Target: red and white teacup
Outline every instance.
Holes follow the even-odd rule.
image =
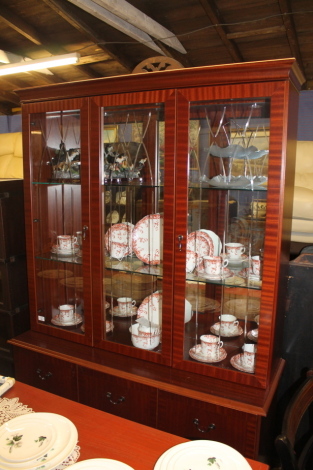
[[[232,242],[234,243],[229,243],[225,244],[226,252],[227,255],[230,260],[235,260],[240,259],[245,250],[244,244]]]
[[[222,257],[218,256],[205,256],[203,257],[204,267],[205,273],[212,276],[217,276],[221,275],[222,271],[222,269],[226,267],[228,263],[228,259],[223,259]]]
[[[210,358],[214,358],[214,359],[219,357],[220,350],[223,346],[223,342],[219,340],[218,336],[212,335],[201,335],[200,339],[201,343],[201,348],[202,354],[206,357]]]

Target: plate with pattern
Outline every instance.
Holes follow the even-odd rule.
[[[19,469],[24,470],[48,470],[52,469],[64,461],[73,451],[77,443],[78,437],[78,433],[76,427],[70,420],[63,416],[52,413],[33,413],[19,416],[7,422],[0,427],[0,468],[3,470]]]
[[[213,241],[211,237],[207,232],[198,230],[200,231],[195,231],[190,233],[187,238],[187,243],[186,250],[192,251],[196,253],[198,262],[197,263],[197,269],[203,269],[203,256],[214,256],[214,245]]]
[[[252,470],[246,459],[235,449],[225,444],[216,441],[202,440],[182,443],[175,446],[166,451],[158,460],[155,465],[154,470],[209,470]]]
[[[137,317],[139,318],[144,317],[148,319],[148,320],[156,325],[161,325],[162,321],[162,294],[157,291],[151,295],[147,296],[142,302],[137,311]]]
[[[136,224],[133,230],[132,240],[133,246],[133,250],[137,257],[146,264],[155,265],[160,264],[163,256],[163,215],[158,213],[155,214],[147,215]]]
[[[134,225],[130,223],[119,223],[110,227],[107,231],[105,235],[105,246],[108,252],[111,253],[111,247],[112,243],[120,243],[123,247],[123,256],[131,255],[132,251],[132,233]]]

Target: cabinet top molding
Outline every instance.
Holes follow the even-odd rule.
[[[163,71],[158,71],[146,74],[134,74],[109,77],[37,87],[20,89],[16,90],[23,104],[40,101],[93,96],[116,93],[143,91],[147,90],[180,88],[194,86],[209,86],[250,82],[284,81],[290,80],[299,91],[305,80],[295,58],[275,60],[250,62],[200,67]]]

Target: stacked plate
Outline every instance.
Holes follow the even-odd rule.
[[[63,416],[51,413],[32,413],[19,416],[7,422],[0,427],[0,466],[1,470],[53,470],[71,455],[75,448],[78,438],[78,433],[74,424],[69,420]]]
[[[110,459],[104,459],[100,458],[98,459],[90,459],[79,462],[71,466],[71,470],[108,470],[133,470],[133,468],[122,462]]]

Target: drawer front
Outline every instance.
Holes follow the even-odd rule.
[[[260,417],[231,409],[161,391],[159,391],[158,407],[157,428],[161,430],[187,438],[191,440],[197,440],[202,439],[222,442],[234,448],[243,454],[245,457],[256,458],[258,449]]]
[[[15,379],[38,388],[72,400],[77,401],[77,382],[76,365],[55,358],[14,346],[13,348],[15,371]]]
[[[156,428],[157,390],[152,387],[136,383],[128,380],[80,367],[78,368],[79,386],[79,402],[84,404],[101,410],[133,421]]]

